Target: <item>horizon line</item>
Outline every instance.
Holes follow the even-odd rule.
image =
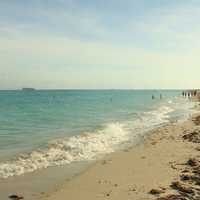
[[[106,91],[104,90],[200,90],[196,88],[168,88],[164,89],[166,88],[146,88],[148,89],[142,88],[30,88],[30,89],[34,89],[34,91],[48,91],[52,90],[50,91],[61,90],[59,91],[64,90],[84,90],[82,91],[87,90],[87,91],[90,90],[92,91],[97,90],[102,91],[102,90]],[[23,88],[17,88],[15,89],[0,89],[0,91],[23,91]],[[29,87],[27,88],[29,89]]]

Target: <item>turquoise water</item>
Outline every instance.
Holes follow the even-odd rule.
[[[97,157],[114,151],[125,144],[135,142],[145,131],[168,121],[173,118],[180,119],[188,116],[191,112],[192,103],[187,100],[180,97],[181,91],[166,91],[122,90],[50,90],[48,91],[0,91],[0,177],[6,178],[15,175],[19,175],[39,169],[57,165],[68,164],[75,161],[96,159]],[[152,101],[152,94],[157,98]],[[162,99],[159,98],[162,93]]]

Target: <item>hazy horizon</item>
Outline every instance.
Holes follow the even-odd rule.
[[[135,1],[137,0],[112,0],[106,3],[98,0],[53,0],[15,0],[0,1],[0,90],[15,89],[20,89],[24,87],[32,87],[38,89],[139,89],[152,89],[156,88],[163,89],[199,88],[200,82],[199,76],[200,72],[200,65],[199,54],[200,46],[199,37],[200,29],[197,25],[200,19],[200,2],[196,0],[187,1],[147,0]]]
[[[167,88],[163,89],[155,88],[148,89],[140,88],[40,88],[28,87],[27,89],[34,89],[36,91],[57,91],[55,90],[59,91],[59,90],[63,91],[67,90],[82,91],[86,90],[87,91],[97,90],[101,91],[112,90],[110,91],[117,90],[125,90],[140,91],[171,91],[179,91],[196,90],[200,90],[197,88],[172,88],[174,89]],[[11,88],[9,89],[0,89],[0,91],[22,91],[24,88]],[[26,86],[25,88],[26,89]]]

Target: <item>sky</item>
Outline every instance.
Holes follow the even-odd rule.
[[[196,88],[200,88],[200,58],[199,54],[200,50],[200,0],[194,0],[110,0],[109,1],[101,0],[0,0],[0,89],[16,89],[24,87],[32,87],[40,89],[150,89],[173,89]]]

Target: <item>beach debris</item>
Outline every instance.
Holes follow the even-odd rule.
[[[182,173],[186,173],[191,172],[187,169],[185,169],[182,171]]]
[[[25,199],[23,198],[25,197],[21,196],[14,194],[13,194],[8,197],[12,200],[20,200]]]
[[[171,168],[177,170],[177,167],[174,166],[174,164],[171,164]]]
[[[194,122],[194,124],[198,126],[199,124],[200,126],[200,116],[195,117],[192,121]]]
[[[191,157],[184,163],[186,164],[180,164],[185,166],[185,169],[177,169],[178,171],[180,170],[180,180],[176,181],[173,181],[170,186],[170,188],[176,192],[175,194],[166,195],[166,196],[157,197],[156,200],[200,200],[200,161],[198,156],[196,157]],[[186,134],[183,137],[183,138],[193,142],[197,143],[198,140],[200,144],[200,131],[193,131],[192,133]],[[156,194],[157,191],[152,190],[152,193],[156,195],[157,193]],[[172,167],[174,163],[170,163]],[[200,116],[199,119],[200,121]]]
[[[181,195],[177,195],[171,194],[169,195],[168,195],[164,197],[157,198],[157,200],[188,200],[186,198]]]
[[[194,148],[198,151],[200,151],[200,147],[198,147]]]
[[[110,196],[110,193],[107,193],[106,196]]]
[[[185,140],[189,140],[187,141],[195,143],[200,143],[200,131],[199,130],[195,130],[195,131],[185,134],[184,134],[182,138]]]
[[[180,177],[182,181],[186,181],[191,180],[191,176],[184,174],[183,173]]]
[[[104,194],[106,197],[110,197],[112,192],[112,190],[109,191]]]
[[[152,191],[151,189],[149,193],[153,195],[158,195],[165,192],[163,189],[152,189]]]
[[[190,158],[187,162],[186,164],[192,167],[200,166],[199,165],[199,161],[198,160],[194,158]]]
[[[195,182],[196,185],[200,185],[200,177],[195,176],[191,176],[191,180]]]
[[[190,187],[188,187],[177,181],[178,182],[172,182],[171,187],[172,188],[180,192],[192,194],[194,194],[194,192],[192,188]]]
[[[151,142],[151,145],[156,145],[157,143],[158,142],[155,141]]]
[[[200,183],[200,161],[195,158],[190,158],[186,163],[187,167],[188,166],[190,167],[184,170],[187,174],[183,173],[185,174],[180,175],[181,180],[186,182],[187,180],[190,187],[191,188],[188,188],[190,193],[184,193],[180,191],[179,193],[181,194],[181,192],[183,196],[190,200],[200,200],[200,187],[199,189]],[[191,190],[193,190],[193,194],[192,192]]]

